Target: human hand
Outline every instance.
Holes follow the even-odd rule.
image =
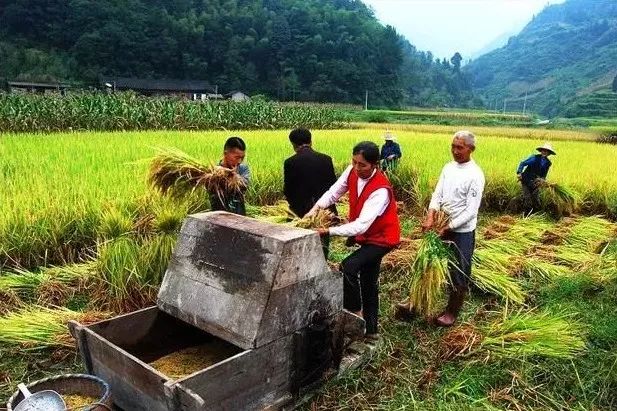
[[[442,238],[446,235],[449,230],[449,227],[445,227],[441,229],[437,232],[437,233],[440,238]]]
[[[318,228],[314,230],[322,237],[329,234],[329,229],[325,228]]]
[[[518,181],[522,181],[522,175],[521,174],[517,174],[517,179]]]
[[[305,214],[304,218],[311,217],[315,215],[319,209],[320,208],[316,205],[315,205]]]
[[[391,156],[390,154],[387,158],[390,160],[394,159],[396,157],[393,153]]]
[[[426,232],[430,230],[433,226],[434,222],[432,217],[427,217],[423,222],[421,228],[422,226],[422,232]]]

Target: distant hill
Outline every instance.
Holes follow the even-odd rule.
[[[569,0],[563,4],[548,6],[539,14],[516,36],[511,38],[506,46],[482,56],[464,67],[464,71],[470,75],[475,92],[482,96],[487,106],[502,108],[506,98],[506,109],[521,111],[523,107],[548,116],[564,115],[571,116],[617,116],[617,99],[612,97],[612,84],[617,72],[617,0]]]

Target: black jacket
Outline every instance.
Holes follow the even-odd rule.
[[[292,211],[299,216],[302,217],[310,210],[319,199],[336,181],[336,177],[333,164],[331,157],[313,150],[307,147],[302,149],[284,162],[284,194]],[[332,212],[336,212],[336,207],[331,207]]]

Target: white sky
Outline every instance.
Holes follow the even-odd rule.
[[[456,51],[460,52],[465,60],[503,34],[519,30],[548,4],[565,2],[563,0],[361,0],[366,4],[372,7],[382,23],[391,25],[420,50],[433,52],[434,56],[450,58]]]

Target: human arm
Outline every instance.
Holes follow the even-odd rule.
[[[547,162],[546,167],[542,168],[542,171],[539,178],[546,179],[547,176],[550,168],[551,166],[550,162]]]
[[[366,232],[377,218],[385,212],[390,200],[388,189],[384,188],[381,188],[374,191],[365,202],[357,219],[352,222],[336,227],[331,227],[328,231],[330,235],[350,237],[360,235]]]
[[[521,162],[518,167],[516,174],[520,176],[521,174],[527,166],[531,165],[535,159],[535,156],[531,156]]]
[[[241,178],[247,187],[248,187],[250,180],[250,170],[247,164],[242,163],[238,165],[237,170],[238,173]]]

